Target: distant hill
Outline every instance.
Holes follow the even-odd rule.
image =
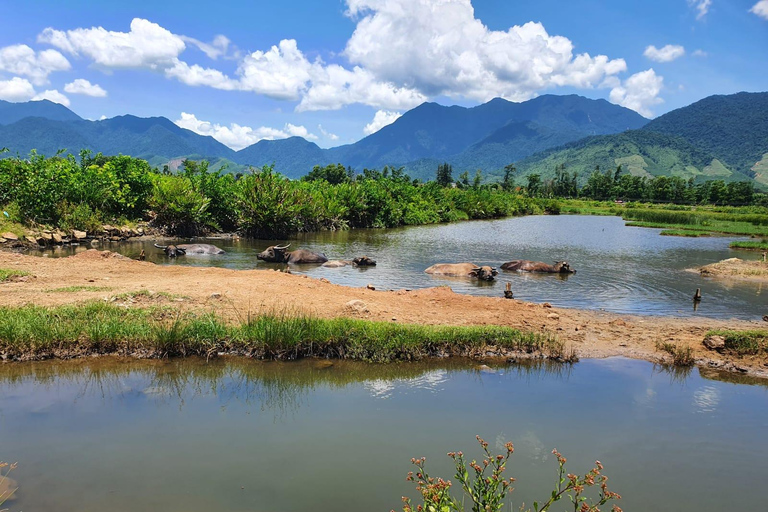
[[[0,125],[12,124],[25,118],[30,117],[36,117],[48,119],[56,121],[77,121],[82,119],[79,116],[64,106],[47,100],[32,101],[21,103],[13,103],[0,100]]]
[[[569,171],[577,171],[583,182],[597,164],[604,168],[614,168],[618,165],[635,175],[653,176],[664,175],[703,180],[707,179],[742,180],[754,179],[760,185],[768,185],[768,93],[739,93],[734,95],[709,97],[691,105],[668,113],[650,122],[639,130],[598,137],[591,137],[532,155],[519,163],[521,174],[539,173],[544,177],[552,177],[556,165],[564,163]]]
[[[215,168],[222,166],[235,173],[247,167],[274,164],[277,171],[295,179],[306,174],[316,165],[339,163],[356,169],[403,166],[412,177],[424,180],[433,179],[437,165],[445,161],[454,165],[454,178],[464,171],[482,170],[485,176],[498,176],[506,164],[517,163],[520,176],[534,172],[548,178],[559,163],[580,174],[583,182],[594,167],[613,168],[620,164],[631,174],[648,176],[671,175],[697,179],[753,180],[768,187],[768,93],[741,93],[727,96],[713,96],[649,121],[633,111],[604,101],[575,96],[546,95],[517,104],[498,98],[472,108],[425,103],[403,114],[397,121],[353,144],[326,149],[299,137],[271,141],[263,140],[237,152],[209,137],[185,130],[164,117],[141,118],[129,115],[98,121],[83,120],[67,108],[48,101],[13,103],[0,101],[0,147],[8,147],[12,154],[26,155],[32,149],[50,156],[62,148],[76,153],[82,148],[107,154],[126,154],[147,159],[152,165],[176,167],[185,158],[208,159]]]
[[[330,161],[343,163],[358,169],[388,165],[404,165],[412,174],[418,167],[417,161],[447,161],[459,167],[491,169],[500,168],[517,159],[551,147],[591,135],[614,133],[643,126],[649,121],[633,111],[602,100],[593,100],[574,95],[566,96],[545,95],[522,103],[516,103],[497,98],[476,107],[443,106],[433,103],[425,103],[407,112],[393,123],[353,144],[327,150]]]
[[[328,158],[328,150],[323,150],[315,144],[300,137],[290,137],[290,138],[272,141],[262,140],[237,152],[233,159],[238,163],[247,166],[260,167],[264,165],[276,164],[276,170],[289,177],[296,179],[310,172],[314,165],[324,165],[331,162]]]
[[[670,112],[650,122],[644,129],[655,132],[680,136],[698,148],[713,153],[726,165],[738,172],[747,174],[768,152],[768,93],[743,93],[711,96],[687,106]]]

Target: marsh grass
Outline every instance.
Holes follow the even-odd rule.
[[[763,240],[761,241],[735,241],[730,243],[729,247],[733,249],[758,250],[764,251],[768,251],[768,240]]]
[[[751,355],[768,354],[768,330],[748,330],[744,331],[728,330],[714,330],[707,332],[705,337],[714,336],[722,336],[725,341],[725,349],[730,352],[739,355]]]
[[[90,354],[138,354],[149,357],[188,356],[195,355],[209,357],[222,353],[269,359],[295,359],[315,356],[380,362],[413,360],[436,355],[483,355],[489,349],[540,354],[559,360],[572,360],[575,355],[570,353],[561,341],[549,335],[496,326],[429,326],[369,321],[345,318],[325,319],[299,314],[270,314],[246,317],[237,324],[229,324],[212,313],[196,315],[166,307],[126,308],[102,302],[91,302],[86,304],[51,307],[26,306],[18,308],[0,308],[0,352],[12,359],[28,359],[52,357],[68,357]]]
[[[29,276],[30,272],[11,269],[4,269],[0,268],[0,282],[11,281],[21,277]]]
[[[687,345],[682,346],[672,343],[660,341],[656,343],[656,349],[666,352],[672,356],[672,362],[674,366],[679,366],[684,367],[693,365],[695,361],[692,348]]]
[[[141,290],[139,291],[123,293],[111,296],[109,300],[118,301],[135,301],[143,299],[154,299],[161,298],[170,300],[183,299],[189,299],[188,296],[179,295],[161,291],[160,292],[156,292],[148,290]]]
[[[668,229],[660,232],[659,234],[663,236],[669,236],[692,237],[707,237],[712,235],[712,233],[708,231],[693,230],[681,229]]]
[[[63,287],[44,290],[45,292],[50,293],[66,293],[89,292],[94,292],[109,291],[113,289],[112,287],[88,286],[78,286],[76,285],[74,286]]]

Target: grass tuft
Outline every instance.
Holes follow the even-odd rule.
[[[656,349],[666,352],[672,356],[672,361],[674,366],[679,366],[683,367],[692,366],[695,361],[692,348],[688,345],[682,346],[667,342],[656,342]]]
[[[45,292],[50,293],[75,293],[83,291],[86,292],[92,292],[109,291],[113,289],[110,287],[88,286],[79,286],[75,285],[75,286],[62,287],[45,290]]]
[[[21,277],[29,276],[31,274],[26,271],[15,270],[11,269],[4,269],[0,268],[0,282],[13,281]]]
[[[768,330],[748,330],[744,331],[728,330],[714,330],[707,332],[705,337],[714,336],[722,336],[725,340],[725,349],[730,352],[737,355],[751,355],[768,354]]]
[[[768,240],[763,240],[761,241],[735,241],[730,243],[729,248],[736,249],[757,250],[768,251]]]

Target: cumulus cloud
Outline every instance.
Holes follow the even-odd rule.
[[[135,17],[130,24],[130,32],[108,31],[102,27],[82,28],[62,32],[48,27],[38,37],[38,42],[50,44],[67,53],[78,56],[87,56],[99,67],[111,69],[133,69],[138,68],[161,69],[172,65],[185,48],[185,43],[181,38],[155,23]]]
[[[750,13],[751,12],[760,17],[768,21],[768,0],[760,0],[750,9]]]
[[[316,135],[309,133],[305,127],[286,123],[283,129],[264,127],[253,128],[233,123],[227,126],[200,120],[193,114],[182,112],[180,118],[174,121],[176,125],[202,135],[210,136],[235,150],[239,150],[262,140],[273,140],[287,138],[293,136],[299,136],[309,139],[317,139]]]
[[[626,70],[626,63],[621,59],[613,59],[600,55],[593,57],[586,53],[574,55],[572,42],[564,37],[549,34],[541,23],[531,22],[502,31],[491,30],[476,18],[470,0],[347,0],[349,16],[357,20],[357,26],[346,46],[344,53],[351,62],[374,74],[378,80],[416,89],[429,96],[441,95],[458,96],[484,101],[498,96],[517,101],[531,98],[543,89],[559,86],[590,88],[602,83],[606,77]]]
[[[644,56],[649,59],[658,62],[664,63],[673,61],[685,55],[685,50],[683,46],[677,45],[671,45],[669,44],[659,49],[652,45],[647,47],[644,52]]]
[[[708,55],[709,54],[705,51],[701,49],[697,49],[691,54],[695,57],[706,58]]]
[[[52,72],[69,70],[72,64],[59,52],[51,49],[37,52],[27,45],[13,45],[0,48],[0,71],[28,77],[34,85],[44,85],[48,83],[48,77]]]
[[[296,111],[338,109],[351,104],[361,104],[390,112],[410,109],[432,97],[441,95],[484,101],[500,96],[513,101],[530,99],[544,91],[562,87],[588,89],[621,85],[617,75],[628,71],[624,59],[575,52],[573,43],[566,37],[549,34],[541,23],[530,22],[503,30],[491,30],[476,17],[470,0],[346,0],[348,15],[355,21],[356,27],[342,54],[349,63],[326,63],[319,57],[309,60],[294,39],[285,39],[268,49],[254,51],[240,57],[235,73],[227,74],[217,69],[188,63],[179,58],[188,45],[197,47],[212,59],[240,54],[231,50],[231,42],[224,36],[217,36],[209,43],[173,33],[157,24],[137,17],[132,21],[128,32],[109,31],[102,27],[82,28],[64,31],[47,28],[38,36],[38,41],[49,44],[66,53],[91,59],[96,67],[104,69],[149,69],[187,85],[235,91],[247,91],[275,99],[298,102]],[[708,4],[709,0],[696,0]]]
[[[695,9],[697,13],[696,19],[699,20],[703,19],[708,13],[712,3],[712,0],[687,0],[689,6]]]
[[[28,80],[18,77],[14,77],[9,80],[0,80],[0,100],[15,102],[28,101],[36,94],[33,85]]]
[[[324,138],[334,141],[338,140],[339,139],[338,135],[335,134],[327,131],[319,124],[318,126],[318,130]]]
[[[663,99],[658,98],[663,86],[663,77],[657,75],[652,68],[632,75],[622,83],[616,83],[610,93],[610,101],[636,111],[642,115],[649,117],[654,116],[651,107],[663,103]]]
[[[65,106],[70,106],[70,100],[63,94],[57,90],[45,90],[31,98],[33,101],[46,100],[61,104]]]
[[[398,112],[380,110],[375,113],[374,119],[364,127],[363,131],[365,135],[369,135],[392,123],[399,118],[402,114]]]
[[[97,84],[91,84],[88,80],[82,79],[77,79],[72,82],[65,85],[64,87],[64,91],[71,94],[80,94],[95,97],[107,97],[107,91]]]

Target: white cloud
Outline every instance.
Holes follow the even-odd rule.
[[[225,90],[236,90],[240,88],[237,82],[218,70],[203,67],[196,64],[191,65],[177,59],[171,67],[166,68],[164,72],[167,78],[174,78],[187,85],[194,86],[205,86]]]
[[[312,65],[298,48],[295,40],[281,40],[278,46],[272,46],[270,50],[265,52],[259,51],[253,52],[244,58],[237,71],[243,89],[266,95],[273,98],[289,100],[298,100],[311,78]]]
[[[0,80],[0,100],[15,102],[29,101],[35,94],[34,86],[27,80],[17,77],[13,77],[11,80]]]
[[[347,0],[349,16],[357,19],[357,26],[346,46],[344,53],[352,63],[360,66],[380,81],[414,89],[428,96],[440,95],[459,96],[482,101],[498,96],[517,101],[528,99],[544,89],[560,86],[590,88],[599,85],[606,77],[626,70],[626,63],[621,59],[612,60],[605,56],[574,55],[572,42],[566,37],[549,35],[542,24],[531,22],[502,31],[491,30],[476,18],[470,0]]]
[[[64,91],[71,94],[80,94],[95,97],[107,97],[107,91],[97,84],[91,84],[88,80],[82,79],[77,79],[72,82],[65,85],[64,87]]]
[[[97,66],[109,69],[134,69],[138,68],[163,69],[173,65],[178,57],[186,48],[183,39],[159,25],[137,17],[131,21],[130,32],[108,31],[102,27],[80,28],[64,32],[48,27],[38,37],[38,42],[51,44],[65,52],[78,56],[82,55],[92,59]]]
[[[26,76],[36,85],[44,85],[48,83],[49,74],[56,71],[65,71],[71,68],[69,61],[59,52],[51,49],[38,52],[26,45],[13,45],[0,48],[0,71],[4,71],[18,75]]]
[[[40,93],[39,93],[32,97],[32,101],[47,100],[64,105],[65,106],[70,106],[70,100],[63,94],[57,90],[46,90]]]
[[[380,110],[375,113],[374,119],[364,127],[363,131],[365,135],[369,135],[392,123],[399,118],[402,114],[398,112]]]
[[[180,118],[173,122],[181,127],[202,135],[210,136],[235,150],[239,150],[262,140],[273,140],[287,138],[293,136],[299,136],[310,139],[317,139],[316,135],[309,133],[305,127],[287,123],[283,129],[264,127],[253,128],[232,123],[226,126],[197,119],[194,114],[182,112]]]
[[[220,57],[226,57],[230,46],[231,42],[225,35],[216,35],[211,43],[205,43],[192,37],[184,36],[180,36],[182,40],[196,46],[210,58],[214,60],[218,59]]]
[[[673,61],[685,55],[685,50],[683,46],[677,45],[669,45],[669,44],[659,49],[652,45],[647,47],[644,52],[644,56],[649,59],[658,62],[664,63]]]
[[[658,97],[663,87],[663,77],[657,75],[652,68],[638,73],[631,76],[622,83],[615,83],[610,93],[610,101],[636,111],[642,115],[649,117],[654,116],[650,108],[663,102],[663,99]]]
[[[411,109],[427,100],[427,96],[414,89],[396,86],[392,83],[378,80],[371,72],[357,66],[351,71],[346,69],[341,66],[333,64],[325,67],[317,66],[313,69],[313,81],[311,86],[305,93],[296,111],[321,110],[335,110],[349,104],[359,103],[379,108],[402,109]]]
[[[699,20],[703,19],[708,13],[712,3],[712,0],[687,0],[688,5],[696,10],[697,14],[696,19]]]
[[[318,124],[318,130],[324,138],[334,141],[335,141],[339,139],[338,135],[329,132],[324,129],[323,129],[322,125]]]
[[[750,9],[750,13],[751,12],[760,17],[764,19],[768,20],[768,0],[760,0]]]
[[[701,49],[697,49],[691,54],[695,57],[706,58],[708,55],[709,54],[705,51]]]

